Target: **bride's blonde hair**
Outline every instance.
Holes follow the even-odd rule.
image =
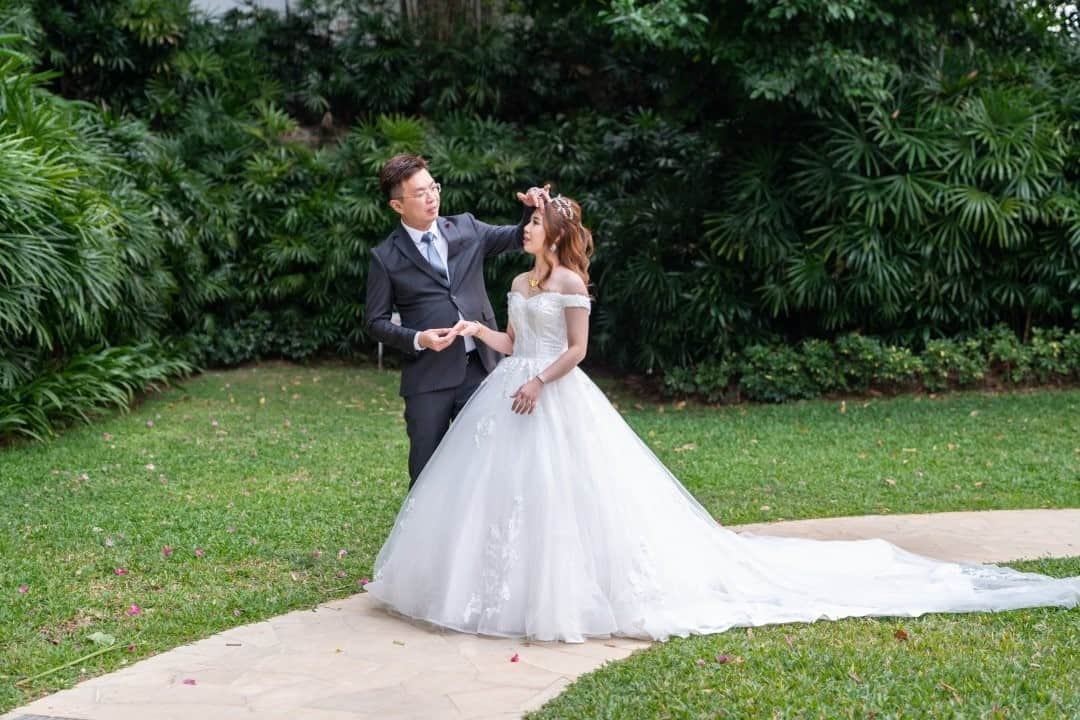
[[[544,224],[546,232],[545,247],[555,244],[556,248],[555,253],[560,263],[577,274],[587,286],[589,282],[588,268],[594,248],[592,234],[581,222],[581,207],[577,202],[559,194],[546,203],[543,212]],[[551,273],[550,266],[544,277],[539,279],[541,283],[547,280]]]

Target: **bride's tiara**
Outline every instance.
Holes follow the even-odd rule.
[[[574,218],[574,213],[573,208],[569,199],[562,196],[561,194],[551,199],[551,204],[562,217],[572,221]]]

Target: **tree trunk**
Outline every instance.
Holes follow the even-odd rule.
[[[478,30],[492,23],[499,15],[503,0],[401,0],[402,16],[424,36],[440,41],[446,41],[462,30]]]

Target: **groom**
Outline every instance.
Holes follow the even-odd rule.
[[[410,444],[409,466],[410,490],[453,420],[480,383],[499,361],[499,355],[482,343],[455,334],[450,330],[461,318],[477,319],[492,330],[498,329],[484,283],[483,259],[523,246],[523,228],[541,199],[536,191],[518,195],[526,207],[517,226],[492,226],[479,221],[468,213],[446,217],[438,216],[441,188],[428,171],[428,162],[420,156],[403,154],[387,160],[380,174],[381,189],[402,222],[372,251],[367,283],[365,331],[372,337],[407,354],[401,377],[400,394],[405,398],[405,416]],[[391,323],[391,312],[396,307],[401,315],[401,326]]]

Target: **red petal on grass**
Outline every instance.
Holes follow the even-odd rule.
[[[134,644],[130,644],[126,647],[126,651],[131,652],[132,652],[136,649],[136,645]]]
[[[170,557],[173,552],[173,548],[170,546],[164,546],[162,550],[162,554],[166,557]]]
[[[203,557],[204,555],[204,551],[200,548],[196,548],[194,551],[195,556],[198,557]]]
[[[119,568],[115,568],[114,573],[119,576],[127,575],[128,574],[128,570],[127,569],[122,567],[117,567]]]
[[[518,653],[516,653],[510,658],[510,662],[515,663],[519,662],[520,660]]]
[[[142,614],[142,609],[136,604],[131,604],[129,608],[127,609],[126,614],[130,616],[137,616]]]
[[[363,577],[358,580],[358,584],[362,587],[366,586],[370,581],[368,577]]]
[[[18,587],[18,592],[21,593],[27,593],[30,587],[26,584],[20,584]]]
[[[716,661],[720,664],[725,664],[730,662],[734,659],[730,656],[725,654],[721,654],[716,656]]]

